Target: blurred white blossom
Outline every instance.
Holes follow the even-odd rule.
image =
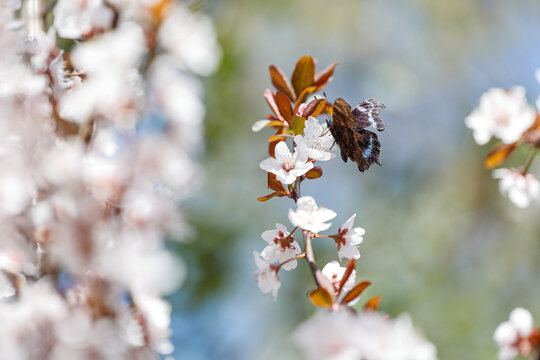
[[[193,72],[208,74],[217,67],[220,52],[210,19],[203,15],[191,15],[174,2],[166,5],[157,19],[153,6],[164,5],[162,0],[118,1],[89,0],[59,1],[52,7],[53,23],[45,34],[43,1],[27,0],[18,20],[15,13],[21,2],[0,0],[0,145],[0,338],[1,358],[9,360],[45,358],[55,360],[97,358],[107,360],[130,359],[153,359],[174,351],[169,339],[171,306],[161,297],[176,290],[183,281],[186,271],[184,263],[166,248],[165,236],[184,237],[189,230],[176,204],[195,190],[202,174],[195,157],[201,146],[202,120],[205,114],[200,81]],[[178,18],[178,12],[197,20],[185,25],[200,32],[212,51],[204,51],[186,35],[172,42],[157,31],[173,17]],[[56,44],[58,37],[79,40],[65,53]],[[203,64],[201,70],[187,65],[185,59]]]
[[[531,314],[527,309],[521,308],[516,308],[510,313],[509,320],[499,324],[494,333],[494,339],[499,348],[498,359],[501,360],[510,360],[515,358],[520,355],[528,355],[535,349],[530,346],[528,339],[532,334],[534,327],[533,318]]]
[[[320,313],[305,322],[297,329],[294,337],[297,344],[305,354],[306,359],[311,360],[431,360],[437,359],[435,346],[427,341],[415,330],[409,317],[404,314],[395,319],[390,319],[383,315],[375,312],[369,312],[356,315],[346,311]]]
[[[484,145],[494,136],[500,139],[507,144],[512,143],[520,139],[522,135],[534,122],[536,114],[535,110],[529,105],[525,96],[525,88],[517,86],[508,90],[497,88],[491,88],[481,96],[479,106],[465,120],[465,124],[473,130],[473,135],[476,142],[480,145]]]
[[[507,195],[511,202],[516,206],[520,208],[525,208],[529,206],[531,202],[535,202],[538,201],[540,193],[540,184],[533,174],[523,174],[523,172],[512,168],[508,169],[502,168],[493,171],[493,178],[500,179],[499,184],[500,191],[503,195]]]
[[[258,270],[255,274],[258,286],[261,292],[266,293],[271,292],[275,300],[277,297],[278,291],[281,285],[280,281],[275,268],[270,264],[261,258],[258,252],[254,251],[253,253],[256,266],[257,266]]]

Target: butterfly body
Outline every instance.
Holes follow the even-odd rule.
[[[374,163],[381,165],[379,161],[380,149],[380,144],[377,134],[364,128],[372,126],[375,127],[380,131],[384,130],[385,126],[379,115],[384,105],[376,99],[371,99],[365,100],[352,109],[348,103],[340,98],[335,101],[333,106],[332,123],[328,122],[328,126],[336,142],[339,146],[341,151],[341,157],[345,163],[349,159],[357,163],[358,169],[362,172],[366,170]]]

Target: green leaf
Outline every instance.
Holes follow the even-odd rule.
[[[292,119],[291,129],[295,135],[303,135],[304,131],[306,118],[294,115]]]

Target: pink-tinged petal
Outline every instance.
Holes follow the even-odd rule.
[[[353,245],[346,245],[341,247],[341,248],[338,252],[340,259],[344,257],[350,259],[357,259],[361,256],[357,247]]]
[[[289,233],[286,226],[280,223],[276,223],[276,228],[278,231],[282,231],[285,235],[286,236],[290,235],[289,234]]]
[[[284,160],[291,156],[291,153],[285,141],[281,141],[276,145],[274,155],[275,153],[275,158],[281,165],[284,161]]]
[[[259,164],[260,168],[268,172],[275,172],[278,168],[279,170],[280,166],[279,162],[275,159],[270,157],[264,160]]]
[[[262,239],[271,244],[273,244],[273,242],[274,238],[278,236],[279,231],[277,230],[265,230],[261,235]]]
[[[355,219],[356,215],[356,213],[355,213],[342,225],[341,229],[351,229]]]

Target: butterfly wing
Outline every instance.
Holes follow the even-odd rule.
[[[361,102],[353,108],[351,112],[354,119],[360,127],[365,128],[370,126],[375,128],[379,131],[383,131],[386,126],[382,120],[380,116],[380,112],[385,106],[379,100],[374,98],[370,98]]]
[[[346,163],[348,158],[357,163],[358,169],[362,172],[368,169],[374,163],[379,164],[380,143],[376,134],[370,131],[358,127],[352,115],[350,106],[342,99],[337,99],[334,104],[332,118],[333,122],[330,125],[330,129],[335,140],[340,147],[342,160]]]
[[[367,130],[363,129],[358,131],[354,131],[354,138],[357,145],[354,152],[349,157],[358,164],[358,169],[362,172],[368,169],[371,165],[375,163],[381,165],[379,161],[380,151],[380,143],[377,134]]]

